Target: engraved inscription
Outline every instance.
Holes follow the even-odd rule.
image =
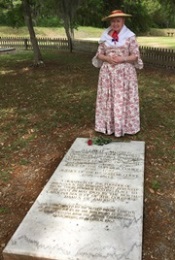
[[[117,178],[122,179],[138,179],[140,171],[141,170],[133,167],[131,168],[126,169],[128,170],[122,169],[122,170],[117,168],[117,166],[112,167],[111,165],[110,169],[107,165],[96,165],[90,164],[83,168],[67,167],[62,167],[60,170],[60,172],[64,173],[79,174],[86,177],[96,177],[100,178],[113,179]]]
[[[73,199],[104,202],[112,202],[128,200],[129,201],[133,201],[137,200],[139,196],[139,192],[138,188],[132,187],[130,185],[105,183],[101,183],[74,181],[69,180],[65,181],[57,182],[52,182],[49,188],[48,192],[50,193],[59,194],[61,197],[69,199]]]
[[[143,165],[143,156],[139,154],[129,153],[131,152],[112,151],[107,149],[103,150],[103,149],[97,150],[99,149],[88,150],[84,149],[80,151],[72,150],[65,158],[64,162],[59,171],[63,173],[80,174],[83,176],[96,177],[109,179],[113,179],[117,178],[122,179],[138,179],[139,175],[142,171],[141,165]]]
[[[139,166],[143,164],[143,160],[142,156],[128,152],[111,151],[106,149],[107,150],[98,150],[94,149],[92,150],[88,150],[84,149],[80,151],[77,151],[72,149],[65,159],[65,166],[72,167],[77,167],[77,165],[85,166],[88,164],[92,164],[96,165],[97,163],[100,164],[104,165],[110,168],[111,168],[112,165],[116,165],[121,166],[127,169],[127,168]]]
[[[125,210],[121,210],[113,207],[108,208],[96,207],[87,207],[76,204],[72,205],[58,204],[50,204],[44,203],[39,206],[39,211],[43,212],[46,214],[50,214],[54,217],[71,218],[78,219],[82,219],[88,221],[94,221],[109,222],[113,222],[117,219],[127,220],[129,221],[134,220],[135,216],[135,215],[134,211]]]

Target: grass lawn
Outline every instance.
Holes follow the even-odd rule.
[[[160,36],[154,37],[148,36],[150,37],[138,37],[138,39],[139,45],[143,46],[156,47],[156,48],[175,49],[175,37],[166,37]]]
[[[168,48],[175,49],[175,37],[165,37],[161,36],[155,37],[148,37],[144,36],[146,37],[137,37],[138,41],[141,46],[146,46],[155,47]],[[78,27],[78,30],[75,30],[75,38],[80,39],[87,39],[98,40],[100,36],[103,31],[104,30],[100,28],[88,27]],[[47,37],[56,38],[63,37],[65,38],[66,36],[64,28],[54,28],[36,27],[35,30],[37,37]],[[23,37],[29,37],[29,35],[28,31],[26,27],[17,28],[13,28],[5,26],[1,26],[0,29],[0,36],[3,37],[10,37],[8,36],[14,37],[18,36]]]
[[[40,68],[29,67],[33,57],[30,51],[9,55],[5,54],[0,56],[0,167],[0,195],[1,199],[0,210],[0,236],[1,246],[6,243],[37,196],[59,162],[76,137],[91,137],[99,135],[94,130],[94,119],[96,92],[98,76],[98,70],[91,65],[91,55],[82,53],[67,53],[55,51],[42,53],[47,66]],[[120,138],[117,141],[134,140],[144,140],[146,144],[145,178],[144,239],[144,260],[150,260],[154,255],[156,259],[173,259],[175,243],[174,238],[174,223],[175,195],[174,191],[175,175],[175,118],[174,114],[175,108],[175,74],[161,70],[145,69],[138,72],[139,89],[140,93],[141,125],[141,131],[137,135]],[[165,250],[161,251],[162,245]]]
[[[41,27],[35,27],[35,32],[38,37],[53,37],[51,38],[58,37],[66,37],[65,31],[63,27],[56,28],[52,27],[53,28]],[[4,37],[6,36],[10,36],[14,37],[19,36],[24,37],[28,37],[29,35],[28,31],[26,27],[14,28],[6,26],[0,26],[0,36]],[[103,30],[102,28],[86,27],[78,27],[77,31],[76,29],[75,32],[75,37],[78,38],[96,37],[99,38]]]

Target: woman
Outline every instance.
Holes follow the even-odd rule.
[[[117,138],[126,134],[135,134],[140,131],[139,101],[137,77],[135,68],[142,69],[144,64],[140,58],[139,50],[135,34],[125,26],[125,17],[129,17],[130,15],[125,13],[120,10],[114,10],[109,16],[104,18],[103,21],[110,20],[110,27],[105,30],[100,39],[98,50],[95,57],[93,58],[92,62],[95,67],[101,67],[99,76],[96,105],[95,126],[95,131],[110,135],[114,133]]]

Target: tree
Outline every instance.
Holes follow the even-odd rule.
[[[173,0],[158,0],[161,5],[167,14],[167,17],[166,17],[170,27],[172,25],[175,26],[175,18],[174,14],[175,8],[175,1]]]
[[[65,30],[67,36],[69,48],[70,52],[72,52],[73,46],[72,41],[74,37],[74,29],[76,26],[75,17],[77,9],[80,3],[80,0],[59,0],[57,1],[58,5],[58,13],[62,19]]]
[[[104,13],[105,8],[104,5],[104,0],[86,0],[82,1],[78,9],[77,14],[77,23],[83,26],[88,26],[101,27],[102,25],[101,19],[105,12]],[[105,2],[109,2],[110,1],[105,1]]]
[[[33,26],[32,18],[31,13],[30,5],[29,0],[22,0],[23,7],[24,11],[24,16],[26,24],[27,25],[30,36],[31,41],[33,49],[34,55],[34,65],[37,66],[43,64],[43,61],[41,53],[39,48],[38,43]]]
[[[126,21],[127,25],[133,30],[137,33],[144,32],[148,30],[150,25],[151,25],[150,18],[147,11],[146,6],[141,2],[143,1],[135,0],[114,0],[110,1],[102,0],[86,0],[82,2],[81,6],[78,11],[78,21],[79,21],[81,25],[85,25],[99,27],[105,27],[109,25],[101,21],[102,17],[106,16],[107,15],[113,10],[121,9],[125,12],[133,14],[132,15],[132,19],[128,18]]]
[[[30,5],[35,3],[36,0],[0,0],[0,6],[1,10],[5,10],[6,16],[6,24],[10,25],[11,26],[16,27],[22,24],[23,26],[23,21],[25,20],[29,33],[34,54],[34,65],[38,65],[43,64],[43,61],[41,53],[38,44],[33,26],[31,10],[31,6]]]
[[[0,24],[5,24],[9,26],[16,27],[23,26],[24,24],[24,19],[22,15],[22,11],[21,0],[0,0]]]
[[[174,0],[173,1],[169,0],[142,0],[143,3],[146,8],[150,18],[151,24],[152,22],[151,27],[156,27],[160,28],[169,27],[174,27],[175,25],[175,15],[174,17],[175,4]]]
[[[46,9],[48,14],[57,15],[62,20],[62,24],[64,27],[65,31],[68,41],[69,48],[72,53],[73,46],[72,45],[72,41],[74,37],[74,28],[76,28],[76,18],[75,20],[77,10],[79,6],[81,1],[85,1],[83,0],[36,0],[39,1],[42,6],[42,8],[45,13]]]
[[[152,24],[151,20],[146,7],[143,2],[144,1],[136,0],[124,0],[121,6],[121,7],[124,12],[132,14],[132,15],[131,19],[127,19],[127,23],[130,28],[136,33],[139,34],[148,31]]]

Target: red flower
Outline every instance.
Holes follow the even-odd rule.
[[[93,142],[90,138],[87,142],[87,143],[89,146],[93,144]]]

